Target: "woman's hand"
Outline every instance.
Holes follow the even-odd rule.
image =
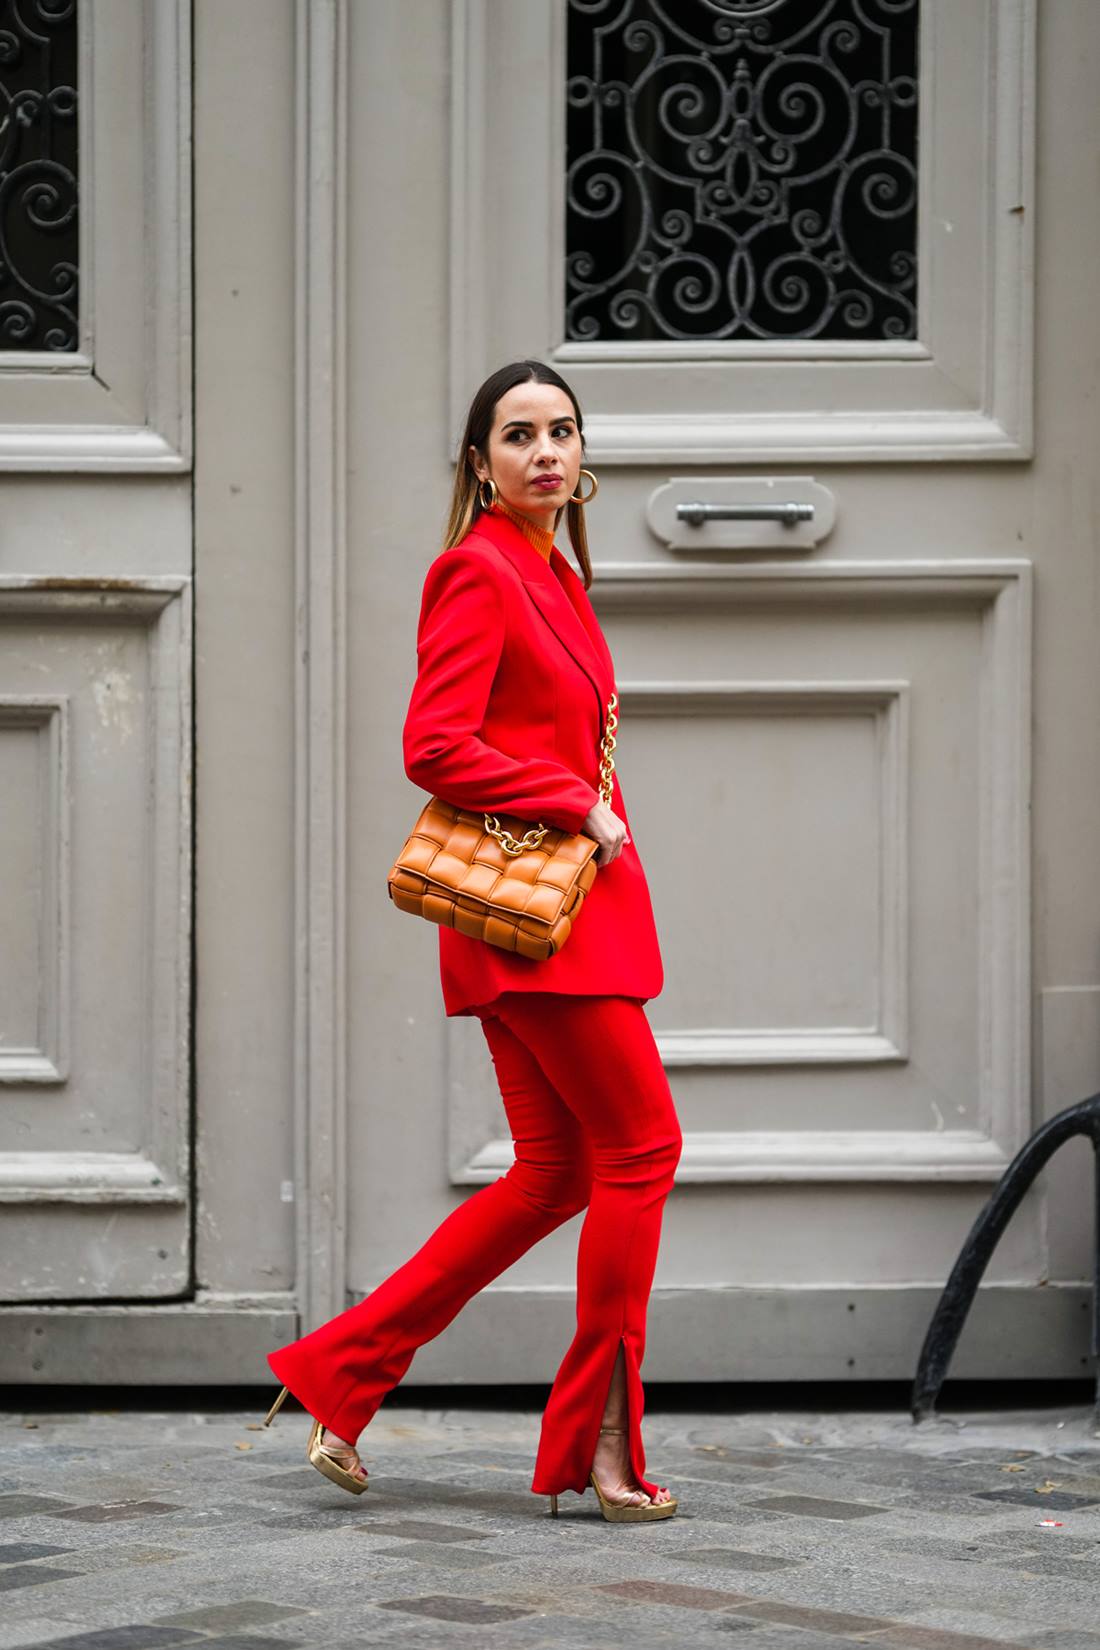
[[[624,842],[629,841],[626,825],[601,798],[593,805],[581,827],[582,833],[594,839],[599,845],[596,862],[599,867],[608,864],[621,854]]]

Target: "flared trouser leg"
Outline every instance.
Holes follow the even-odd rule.
[[[682,1149],[682,1135],[665,1071],[642,1003],[629,997],[540,997],[536,1003],[524,994],[510,993],[493,1006],[503,1022],[522,1038],[585,1129],[592,1153],[593,1185],[578,1247],[576,1331],[559,1367],[544,1411],[532,1487],[536,1494],[585,1490],[619,1345],[624,1349],[630,1459],[637,1482],[653,1497],[659,1486],[646,1479],[641,1427],[645,1401],[640,1372],[644,1355],[648,1301],[657,1258],[664,1205]]]
[[[515,1148],[515,1162],[504,1176],[465,1199],[435,1230],[417,1252],[359,1302],[301,1338],[267,1354],[269,1367],[311,1414],[341,1438],[354,1443],[388,1391],[402,1379],[417,1349],[440,1333],[470,1299],[538,1241],[586,1206],[592,1178],[591,1156],[584,1129],[546,1079],[537,1061],[519,1040],[495,1020],[484,1027]]]

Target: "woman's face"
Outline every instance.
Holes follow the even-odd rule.
[[[576,490],[582,458],[581,443],[572,402],[567,394],[551,385],[528,382],[509,389],[497,403],[484,457],[471,445],[468,456],[480,480],[493,478],[503,502],[552,529],[558,512]]]

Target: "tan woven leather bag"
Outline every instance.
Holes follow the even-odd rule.
[[[506,815],[523,833],[518,837],[495,815],[464,809],[433,796],[424,808],[388,876],[388,894],[399,909],[534,960],[545,960],[564,946],[596,876],[598,844],[588,836],[541,824],[522,830],[523,822]],[[600,795],[607,804],[611,803],[616,693],[608,700],[606,725],[601,748]]]

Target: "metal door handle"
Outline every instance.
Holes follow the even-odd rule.
[[[700,501],[689,501],[676,504],[676,519],[684,520],[693,526],[699,526],[708,520],[753,520],[778,521],[789,527],[800,521],[813,520],[815,512],[814,503],[789,501],[779,503],[713,504]]]

